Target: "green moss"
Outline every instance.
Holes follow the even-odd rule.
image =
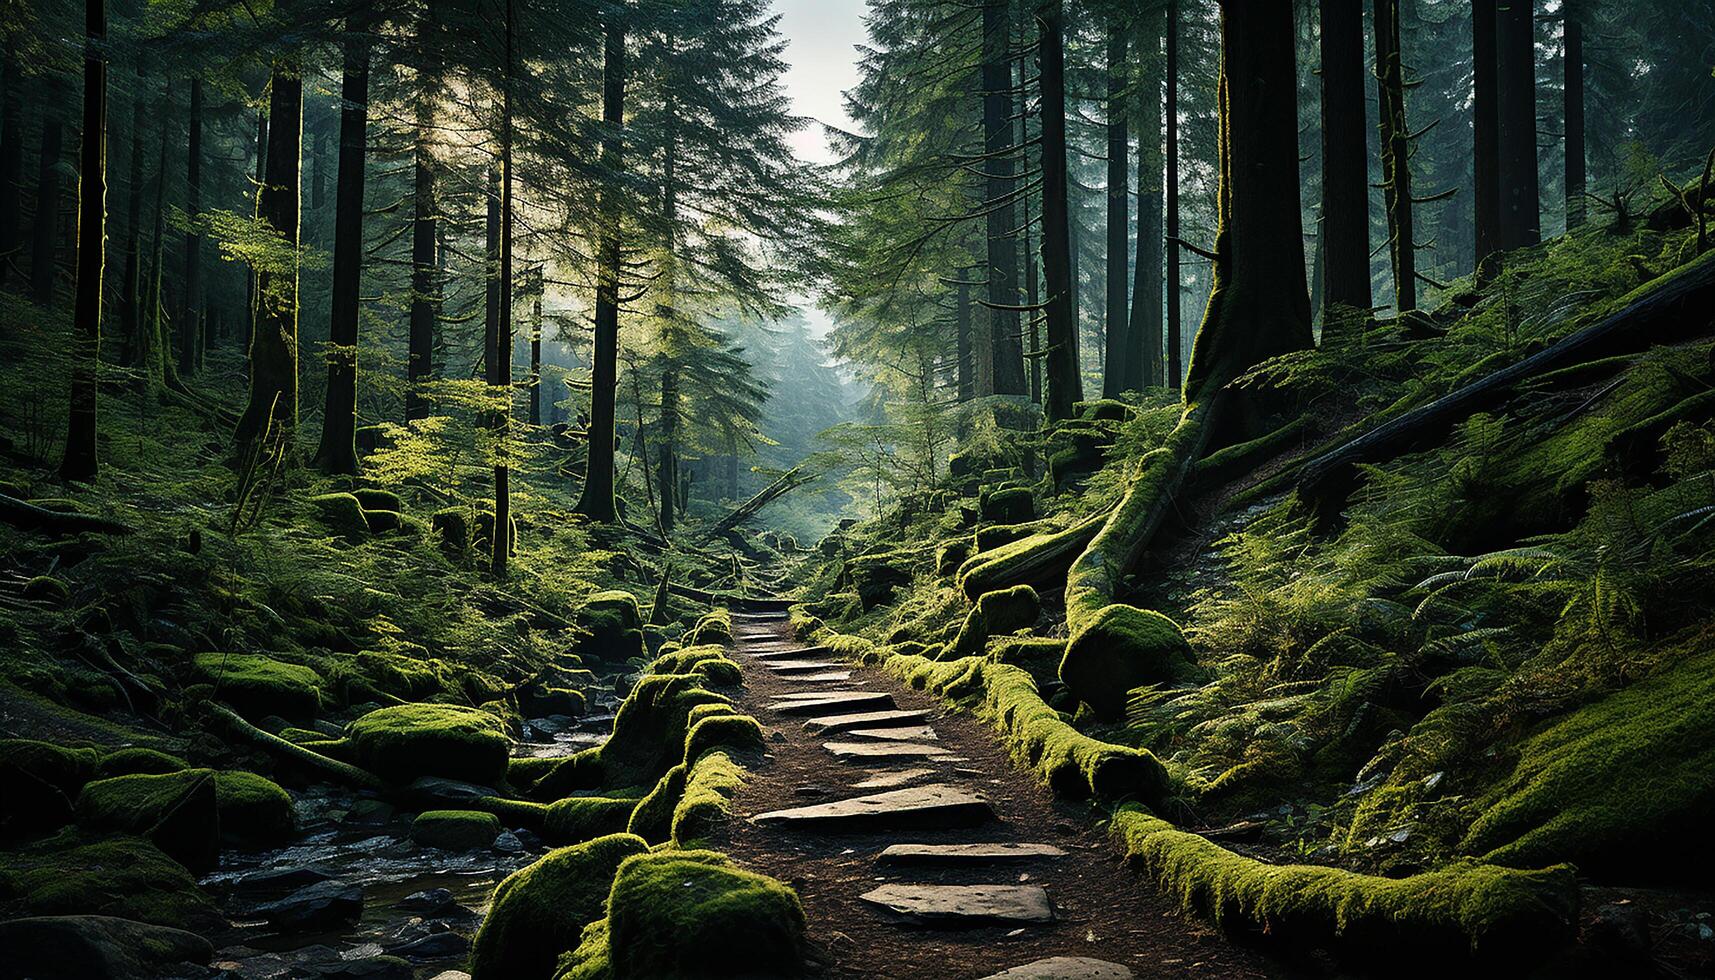
[[[102,757],[97,767],[96,777],[102,779],[123,775],[172,773],[188,768],[188,763],[176,756],[150,748],[130,747],[108,753]]]
[[[619,661],[645,656],[646,648],[642,631],[644,619],[638,599],[630,593],[618,590],[596,592],[586,601],[577,614],[577,625],[588,634],[578,645],[580,654],[602,660]]]
[[[1704,881],[1715,866],[1715,846],[1708,841],[1707,815],[1715,811],[1715,654],[1703,653],[1548,724],[1521,744],[1511,773],[1473,806],[1478,815],[1460,848],[1487,861],[1516,867],[1571,860],[1585,873],[1633,882],[1643,878]]]
[[[607,952],[614,980],[690,980],[694,978],[729,977],[771,978],[799,976],[803,971],[805,918],[795,893],[778,881],[736,868],[722,855],[705,851],[666,851],[629,857],[619,866],[608,901]]]
[[[891,600],[896,589],[909,586],[913,578],[912,568],[915,563],[915,554],[904,550],[856,556],[846,563],[846,571],[864,609],[868,609]]]
[[[972,550],[971,540],[963,538],[957,538],[939,545],[936,555],[936,575],[945,576],[955,573],[960,565],[968,558]]]
[[[503,829],[499,819],[489,812],[466,810],[432,810],[421,813],[414,819],[410,833],[411,839],[425,846],[448,850],[472,850],[490,847]]]
[[[1579,895],[1574,871],[1566,864],[1538,871],[1523,871],[1460,861],[1439,870],[1401,879],[1375,877],[1323,866],[1268,864],[1231,852],[1200,836],[1178,830],[1133,804],[1115,814],[1113,826],[1129,857],[1184,906],[1227,927],[1256,929],[1281,942],[1373,955],[1393,964],[1408,956],[1444,956],[1460,949],[1491,961],[1513,961],[1525,956],[1539,957],[1574,933]]]
[[[687,643],[691,645],[718,644],[730,644],[732,640],[732,624],[730,612],[723,608],[710,611],[698,619],[687,637]]]
[[[295,809],[290,795],[276,783],[256,774],[237,770],[216,773],[215,777],[222,835],[252,845],[267,845],[280,843],[292,837],[296,827]]]
[[[239,771],[217,773],[208,769],[187,769],[165,773],[139,773],[95,780],[87,784],[77,798],[76,809],[79,823],[92,829],[145,835],[200,781],[213,776],[219,827],[209,827],[210,833],[253,846],[276,844],[290,837],[296,825],[291,797],[278,785],[256,774]]]
[[[625,832],[639,803],[638,798],[619,798],[607,796],[574,796],[564,798],[549,805],[544,822],[544,838],[551,843],[558,845],[578,843],[607,835]]]
[[[74,798],[83,785],[96,775],[101,755],[97,749],[68,747],[42,741],[22,739],[0,739],[0,761],[18,769]]]
[[[1019,585],[1008,589],[994,591],[982,595],[967,615],[957,635],[942,654],[942,659],[953,659],[982,654],[987,640],[990,636],[1013,632],[1033,625],[1040,612],[1040,604],[1035,590],[1030,585]]]
[[[1073,406],[1078,418],[1095,421],[1125,421],[1133,415],[1133,409],[1125,403],[1116,399],[1103,399],[1078,402]]]
[[[375,651],[362,651],[343,663],[375,691],[409,700],[423,700],[446,692],[457,687],[456,672],[441,659]]]
[[[670,831],[672,842],[680,848],[705,837],[728,818],[733,797],[744,784],[744,770],[724,751],[710,751],[700,754],[688,771],[680,797],[673,809]]]
[[[359,501],[362,508],[367,511],[383,511],[400,512],[404,510],[404,503],[399,495],[390,491],[376,488],[361,488],[352,491],[352,496]]]
[[[696,674],[702,676],[711,687],[735,687],[742,684],[742,673],[738,664],[725,656],[725,647],[710,644],[687,647],[658,657],[648,669],[651,674]]]
[[[1105,607],[1073,632],[1060,668],[1060,677],[1070,691],[1105,717],[1116,717],[1124,712],[1128,691],[1140,685],[1171,682],[1186,675],[1194,664],[1194,653],[1177,625],[1163,614],[1117,603]]]
[[[33,577],[27,581],[22,591],[22,597],[28,600],[56,605],[63,605],[70,601],[70,592],[66,584],[58,578],[43,575]]]
[[[1058,681],[1058,667],[1063,658],[1067,644],[1065,640],[1030,636],[1007,636],[993,644],[989,652],[990,659],[997,663],[1010,664],[1024,669],[1039,686]]]
[[[979,518],[986,523],[1014,525],[1034,519],[1036,515],[1035,501],[1029,489],[1020,487],[1004,487],[984,491],[979,497]]]
[[[731,705],[726,699],[704,687],[700,675],[660,674],[644,676],[627,696],[616,715],[612,737],[599,749],[605,775],[610,785],[648,785],[673,765],[681,762],[692,711],[700,705]]]
[[[434,512],[431,518],[431,528],[438,535],[442,548],[451,555],[462,556],[472,548],[470,522],[467,509],[463,507],[451,507]]]
[[[978,528],[974,533],[974,553],[986,552],[1002,546],[1034,535],[1054,532],[1059,527],[1054,521],[1042,520],[1013,524],[996,524]]]
[[[509,744],[500,721],[490,713],[474,708],[436,704],[406,704],[378,709],[355,720],[346,729],[357,764],[392,782],[408,782],[421,776],[435,775],[490,785],[500,782],[507,769]]]
[[[647,843],[631,835],[616,834],[550,852],[537,862],[507,877],[496,887],[491,907],[473,943],[470,963],[473,980],[544,980],[554,975],[558,957],[578,946],[585,925],[601,918],[615,873],[623,861],[646,852]]]
[[[196,674],[214,686],[216,696],[247,716],[258,717],[273,715],[289,718],[313,717],[322,707],[322,679],[310,668],[277,660],[264,655],[236,653],[200,653],[192,659]]]
[[[89,914],[107,915],[197,931],[223,924],[219,913],[185,868],[144,839],[126,836],[92,839],[69,832],[18,850],[0,851],[0,916]]]
[[[1050,581],[1065,570],[1102,527],[1106,515],[1096,515],[1062,530],[1032,535],[972,556],[959,568],[958,583],[967,598],[974,602],[984,593],[1018,584]]]
[[[690,768],[689,764],[680,764],[672,767],[663,774],[651,790],[638,804],[632,813],[626,829],[628,833],[638,836],[654,844],[663,844],[671,838],[673,813],[683,795]]]
[[[688,762],[697,758],[710,749],[718,746],[741,751],[762,748],[764,741],[764,734],[759,724],[751,717],[734,713],[723,713],[692,720],[685,739],[683,761]]]
[[[311,496],[308,501],[319,519],[328,529],[353,541],[360,541],[369,535],[369,525],[364,515],[364,509],[358,498],[351,493],[337,492]]]

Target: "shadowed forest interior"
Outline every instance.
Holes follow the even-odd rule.
[[[0,0],[0,978],[494,980],[1262,977],[1715,977],[1715,0]]]

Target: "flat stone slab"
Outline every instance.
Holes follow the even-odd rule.
[[[889,789],[902,786],[926,776],[936,775],[938,770],[927,768],[910,768],[899,770],[885,770],[872,772],[870,776],[851,785],[855,789]]]
[[[781,647],[761,650],[752,649],[746,651],[751,658],[762,661],[797,661],[820,657],[828,653],[827,647]]]
[[[849,738],[866,741],[895,742],[929,742],[938,740],[938,735],[929,724],[895,728],[877,728],[852,730],[842,733]]]
[[[801,691],[784,693],[772,696],[775,701],[820,700],[835,694],[848,693],[844,691],[833,691],[823,690],[821,691]]]
[[[852,671],[842,670],[809,675],[792,675],[789,679],[796,682],[844,682],[850,680]]]
[[[1067,852],[1053,845],[1034,843],[970,843],[966,844],[896,844],[888,846],[877,857],[878,863],[952,866],[1008,864],[1065,857]]]
[[[836,757],[845,760],[864,761],[880,759],[902,759],[927,758],[950,755],[950,750],[938,745],[904,742],[827,742],[823,747]]]
[[[754,823],[821,830],[935,829],[976,827],[994,818],[989,802],[967,789],[944,783],[896,790],[761,814],[751,818]]]
[[[865,901],[912,922],[933,926],[1018,925],[1048,924],[1054,921],[1054,911],[1047,893],[1042,887],[1033,885],[929,885],[888,883],[860,896]]]
[[[1135,976],[1132,970],[1123,965],[1086,957],[1049,957],[991,975],[981,980],[1134,980]]]
[[[892,695],[884,692],[829,692],[819,698],[784,699],[769,705],[770,709],[779,714],[803,716],[820,716],[836,713],[892,709],[896,707]]]
[[[815,673],[838,668],[846,665],[840,663],[821,661],[770,661],[765,664],[766,668],[774,673],[784,675]]]
[[[898,709],[894,710],[837,715],[812,719],[803,725],[809,732],[833,733],[858,729],[913,725],[926,721],[929,715],[926,710]]]

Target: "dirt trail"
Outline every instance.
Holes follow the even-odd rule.
[[[734,801],[734,818],[718,831],[713,845],[754,869],[791,883],[802,898],[822,975],[831,978],[983,978],[1048,957],[1089,957],[1126,967],[1138,977],[1289,977],[1300,972],[1232,943],[1208,926],[1179,914],[1174,903],[1126,867],[1087,807],[1062,802],[1011,762],[992,731],[969,715],[950,714],[942,701],[903,688],[879,670],[835,662],[840,658],[793,640],[784,618],[754,615],[735,622],[735,654],[746,670],[740,705],[773,732],[768,754]],[[915,829],[810,825],[815,811],[758,822],[753,817],[892,790],[894,786],[853,784],[879,779],[905,788],[938,785],[980,796],[993,811],[991,819],[966,809],[917,813]],[[980,911],[1020,919],[1002,924],[978,923],[970,914],[928,925],[860,897],[885,886],[885,899],[920,900],[919,885],[999,885],[987,895],[1000,901]],[[889,844],[973,844],[1050,845],[1066,855],[981,864],[886,864],[876,858]],[[880,725],[834,734],[814,734],[804,724],[814,718],[877,710],[874,706],[809,712],[776,709],[816,691],[885,693],[903,714]],[[823,746],[828,742],[862,745],[906,745],[907,759],[843,760]],[[957,890],[927,896],[965,900],[984,896]],[[1041,918],[1042,891],[1052,907],[1052,922],[1029,922]],[[1123,976],[1093,972],[1041,974],[1045,976]]]

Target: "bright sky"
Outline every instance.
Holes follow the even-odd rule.
[[[850,122],[844,111],[843,91],[855,85],[857,78],[855,45],[866,39],[861,17],[867,8],[866,0],[773,0],[773,9],[781,15],[779,30],[789,42],[783,57],[790,66],[783,78],[784,88],[793,101],[797,114],[840,128],[849,128]],[[820,164],[832,161],[820,126],[812,125],[793,136],[794,151],[803,159]],[[807,298],[798,303],[814,336],[821,337],[832,327],[829,318]]]

